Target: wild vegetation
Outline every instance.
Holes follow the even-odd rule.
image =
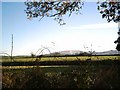
[[[39,62],[36,63],[45,62],[45,64],[43,65],[36,65],[36,64],[33,66],[20,66],[23,64],[19,64],[25,60],[28,62],[30,62],[29,60],[33,60],[33,58],[27,57],[21,58],[22,61],[20,63],[20,58],[18,60],[18,57],[15,59],[14,60],[19,63],[17,66],[12,65],[4,66],[5,61],[4,63],[3,61],[2,75],[3,75],[2,79],[2,83],[3,89],[18,89],[20,90],[24,88],[25,89],[30,89],[34,88],[35,89],[40,88],[44,89],[45,88],[86,88],[106,88],[111,89],[115,88],[120,88],[119,83],[120,85],[120,76],[119,78],[120,72],[120,68],[119,63],[120,65],[119,56],[103,56],[97,57],[105,60],[87,60],[88,56],[82,56],[77,58],[72,56],[73,57],[54,57],[53,61],[52,59],[53,57],[47,58],[49,57],[45,57],[41,58]],[[98,58],[96,57],[98,56],[94,56],[90,59],[94,58]],[[60,60],[64,58],[67,60]],[[56,63],[57,63],[57,65],[53,65]],[[77,59],[79,58],[80,60]],[[82,59],[84,58],[85,60]],[[51,66],[50,64],[51,62]]]
[[[120,88],[119,83],[120,85],[120,76],[119,78],[120,72],[120,68],[118,64],[111,62],[111,65],[103,65],[99,63],[99,64],[94,65],[93,63],[89,63],[86,65],[71,66],[67,66],[59,67],[61,66],[51,67],[36,67],[20,69],[21,68],[16,69],[6,68],[8,69],[3,69],[3,79],[2,77],[3,84],[2,82],[3,89],[7,88],[18,89],[26,89],[35,88],[33,89],[40,88],[106,88],[110,89],[115,88]]]

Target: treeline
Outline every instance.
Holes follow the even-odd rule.
[[[115,54],[105,55],[97,55],[83,54],[79,54],[77,55],[43,55],[29,56],[13,56],[13,58],[36,58],[49,57],[73,57],[86,56],[120,56],[119,54]],[[2,58],[10,58],[7,56],[0,56]]]
[[[39,61],[41,62],[36,61],[24,62],[4,62],[3,61],[2,66],[46,66],[61,65],[89,65],[87,64],[94,65],[111,65],[115,64],[116,65],[120,65],[120,60],[105,60],[93,61],[89,60],[83,61],[76,60],[72,61]]]

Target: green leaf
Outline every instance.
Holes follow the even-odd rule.
[[[100,6],[98,6],[97,9],[100,10]]]
[[[105,18],[106,16],[106,14],[104,14],[103,13],[102,18]]]

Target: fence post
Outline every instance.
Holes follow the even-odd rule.
[[[13,35],[12,33],[12,37],[11,46],[11,61],[13,61]]]

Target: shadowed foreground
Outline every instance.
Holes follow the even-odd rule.
[[[7,89],[9,88],[14,90],[19,89],[24,89],[31,90],[29,89],[43,88],[41,89],[48,88],[99,88],[116,89],[120,89],[120,65],[120,61],[111,61],[107,60],[105,61],[95,61],[97,62],[91,61],[84,61],[79,63],[79,65],[68,65],[67,67],[63,66],[47,67],[37,67],[35,66],[31,68],[17,69],[3,69],[3,73],[2,84],[3,89]]]

